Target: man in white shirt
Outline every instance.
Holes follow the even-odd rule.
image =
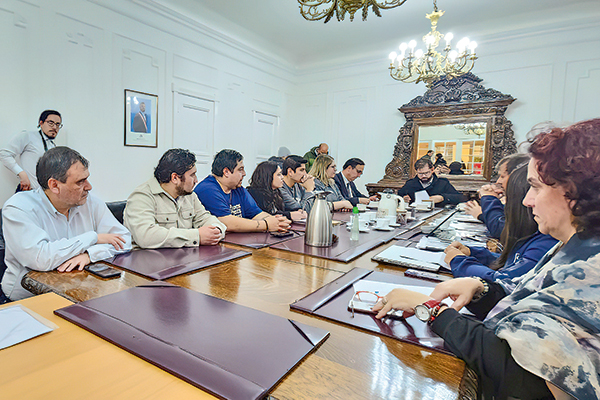
[[[7,267],[2,282],[2,290],[12,300],[18,300],[32,295],[21,286],[21,280],[28,270],[69,272],[77,269],[82,270],[85,265],[131,250],[131,237],[127,229],[116,220],[103,201],[88,192],[93,188],[88,181],[88,161],[77,152],[67,147],[56,147],[47,151],[40,159],[37,165],[36,174],[40,187],[36,190],[17,193],[6,202],[2,211],[3,229],[6,246],[5,260]]]
[[[60,113],[54,110],[44,110],[40,116],[37,131],[23,131],[15,136],[8,144],[5,148],[0,150],[0,161],[10,170],[19,177],[20,181],[17,191],[24,191],[39,188],[35,173],[37,162],[44,153],[49,149],[56,147],[53,140],[55,139],[63,125]]]

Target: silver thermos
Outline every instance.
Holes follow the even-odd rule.
[[[328,247],[332,245],[333,241],[333,237],[332,210],[329,202],[325,200],[328,192],[315,192],[315,200],[307,219],[305,235],[305,244],[310,246],[319,247]]]

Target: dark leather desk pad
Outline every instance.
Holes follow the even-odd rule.
[[[249,252],[229,248],[219,245],[207,246],[176,248],[150,249],[135,250],[128,253],[118,255],[102,261],[133,272],[151,279],[163,280],[218,264],[227,261],[243,257],[252,254]]]
[[[300,237],[301,233],[293,232],[292,235],[284,237],[276,237],[267,232],[250,232],[246,233],[232,232],[228,232],[222,242],[258,249],[270,246],[279,243],[287,241],[291,239]]]
[[[271,246],[271,248],[289,251],[328,259],[338,261],[349,262],[370,250],[393,239],[398,234],[397,230],[387,231],[378,231],[373,229],[366,233],[360,233],[358,242],[354,242],[350,240],[350,231],[346,229],[345,225],[334,227],[333,233],[339,237],[338,241],[329,247],[316,247],[305,245],[304,237],[299,237]]]
[[[436,350],[448,354],[453,354],[444,348],[443,340],[432,331],[429,326],[413,316],[406,319],[385,318],[381,320],[376,319],[374,315],[356,312],[352,318],[352,312],[348,310],[348,305],[354,293],[353,284],[362,279],[392,283],[421,286],[435,286],[435,283],[417,279],[358,268],[354,268],[345,274],[314,292],[290,305],[290,309],[315,315],[348,325]]]
[[[56,310],[56,314],[192,384],[219,397],[229,399],[252,399],[263,398],[288,372],[327,338],[329,332],[256,310],[164,282],[155,282],[137,287]]]

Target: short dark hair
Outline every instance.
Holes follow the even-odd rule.
[[[421,158],[416,161],[414,166],[415,170],[417,170],[427,166],[431,169],[433,169],[433,164],[431,160],[429,159],[425,159]]]
[[[600,185],[600,151],[600,118],[580,122],[565,128],[555,128],[548,132],[543,132],[534,138],[529,148],[529,153],[535,161],[537,170],[541,180],[545,184],[550,186],[559,185],[565,190],[565,197],[574,202],[571,208],[574,218],[574,225],[580,235],[600,237],[600,195],[597,190]]]
[[[426,154],[433,153],[434,153],[434,150],[428,150]]]
[[[343,170],[350,166],[355,169],[357,165],[365,165],[364,161],[358,158],[351,158],[345,162],[343,166]]]
[[[527,154],[519,153],[515,153],[501,159],[496,166],[498,170],[502,165],[506,165],[506,170],[509,176],[516,169],[528,163],[531,157]]]
[[[38,121],[45,122],[49,115],[56,115],[60,117],[62,121],[62,117],[61,115],[58,111],[52,110],[46,110],[41,113]]]
[[[300,156],[296,155],[290,155],[284,160],[282,170],[283,175],[287,175],[287,171],[291,168],[294,172],[303,164],[307,164],[308,161],[304,158]]]
[[[233,172],[238,163],[243,160],[243,156],[238,151],[230,149],[223,149],[215,155],[212,165],[211,171],[214,176],[223,177],[223,171],[226,167],[231,172]]]
[[[167,183],[171,181],[172,173],[176,173],[179,176],[183,176],[186,172],[194,167],[196,163],[196,156],[191,152],[184,149],[177,148],[173,149],[170,149],[164,153],[154,171],[154,175],[159,183]]]
[[[67,173],[71,166],[76,163],[79,162],[87,169],[89,165],[88,161],[76,151],[68,147],[63,146],[59,146],[46,151],[38,161],[36,167],[36,174],[38,182],[44,190],[49,189],[48,180],[52,178],[64,183],[67,181]]]

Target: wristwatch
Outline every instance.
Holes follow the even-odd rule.
[[[417,305],[414,309],[415,315],[418,319],[424,322],[430,322],[437,317],[437,314],[441,306],[445,305],[439,300],[432,299],[422,304]]]

